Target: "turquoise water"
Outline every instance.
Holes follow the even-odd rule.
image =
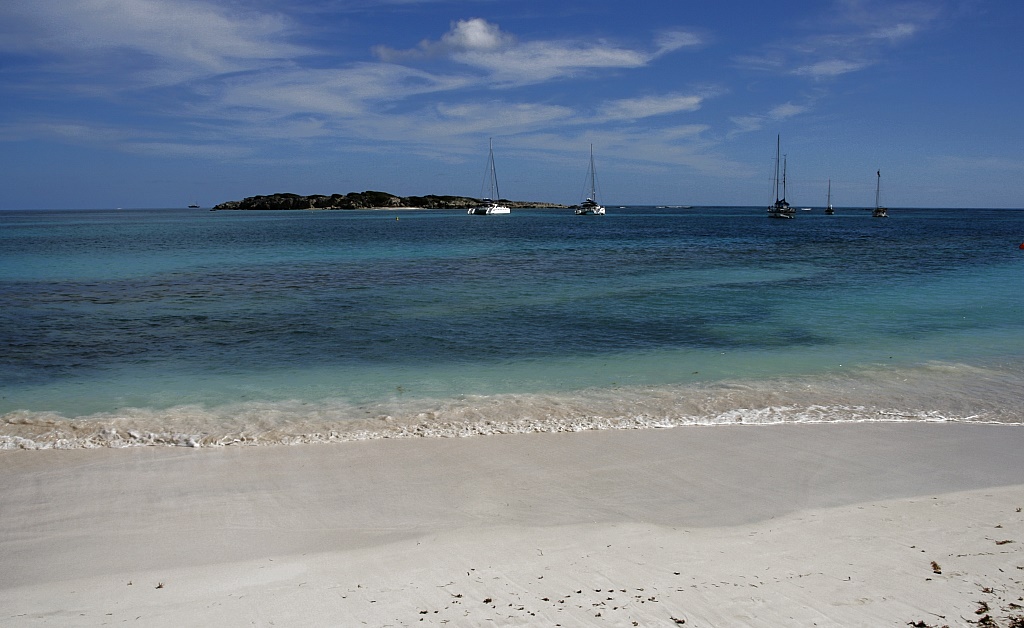
[[[607,217],[578,217],[565,210],[519,210],[508,216],[477,217],[454,211],[209,212],[200,210],[0,211],[0,447],[67,447],[145,443],[289,442],[419,434],[735,422],[846,420],[1022,420],[1024,325],[1024,210],[895,209],[886,221],[860,209],[802,213],[793,221],[769,220],[762,208],[611,208]]]

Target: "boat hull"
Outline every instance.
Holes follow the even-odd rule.
[[[508,207],[495,204],[492,205],[477,207],[469,209],[467,213],[471,215],[487,215],[506,214],[510,214],[512,210]]]
[[[770,218],[791,219],[795,217],[795,210],[784,201],[777,201],[775,205],[769,206],[767,211]]]

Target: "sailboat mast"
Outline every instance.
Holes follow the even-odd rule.
[[[782,198],[785,200],[787,195],[786,188],[786,176],[787,156],[783,156],[783,177],[782,181],[783,189],[783,194]]]
[[[489,163],[491,191],[493,200],[497,202],[500,198],[500,192],[496,175],[496,171],[493,153],[493,145],[492,138],[489,138]]]
[[[880,207],[880,169],[876,173],[877,177],[876,188],[876,209]]]
[[[590,198],[596,201],[596,175],[593,152],[593,146],[591,143],[590,168]]]
[[[831,182],[829,177],[828,182],[827,203],[827,207],[831,209],[831,194],[830,196]]]
[[[779,179],[780,157],[780,135],[777,135],[777,148],[776,157],[775,161],[776,169],[774,180],[774,187],[775,201],[777,206],[779,199]]]

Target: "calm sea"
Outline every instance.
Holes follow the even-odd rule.
[[[802,212],[792,221],[770,220],[762,208],[612,207],[604,217],[578,217],[566,210],[519,210],[508,216],[469,216],[460,211],[356,211],[212,212],[204,210],[0,211],[0,448],[301,442],[363,438],[730,423],[905,420],[1022,422],[1024,416],[1024,210],[893,209],[885,220],[859,209]]]

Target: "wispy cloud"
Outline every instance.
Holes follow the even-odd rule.
[[[311,113],[345,117],[362,115],[372,108],[420,95],[457,89],[471,83],[470,79],[452,75],[440,75],[398,65],[377,63],[359,63],[340,69],[312,69],[294,68],[274,69],[258,74],[246,74],[226,78],[219,87],[210,89],[214,97],[211,106],[221,108],[259,109],[280,116]]]
[[[792,36],[769,43],[764,51],[735,56],[735,61],[741,67],[752,70],[801,76],[817,80],[830,79],[861,70],[884,61],[887,55],[891,55],[896,47],[927,29],[937,17],[936,7],[916,2],[879,3],[860,0],[846,0],[835,3],[832,12],[825,12],[803,24],[806,34]]]
[[[656,41],[658,54],[664,54],[678,50],[683,48],[699,46],[705,43],[705,38],[695,33],[687,31],[676,30],[664,32],[657,36]]]
[[[457,21],[450,31],[443,36],[441,41],[443,47],[457,51],[492,51],[514,45],[515,39],[509,35],[503,34],[498,26],[479,18]]]
[[[292,30],[288,20],[279,15],[234,10],[213,3],[191,0],[66,0],[59,2],[39,2],[35,0],[6,0],[0,9],[0,49],[20,54],[47,55],[58,65],[73,69],[93,63],[94,71],[127,74],[129,78],[154,77],[160,69],[182,79],[251,69],[263,65],[267,60],[292,58],[310,51],[286,41]]]
[[[747,166],[716,153],[718,142],[707,137],[710,126],[703,124],[683,124],[660,127],[657,134],[651,134],[647,129],[630,126],[616,126],[598,129],[583,127],[578,132],[558,133],[541,132],[523,135],[517,142],[524,150],[543,151],[553,154],[563,154],[567,146],[582,148],[593,144],[606,161],[613,154],[618,168],[624,171],[655,173],[674,171],[681,166],[708,176],[732,177],[747,170]],[[579,163],[580,152],[570,156]]]
[[[913,2],[884,4],[862,0],[841,0],[833,5],[833,9],[803,23],[805,34],[787,37],[767,44],[762,50],[735,56],[733,60],[737,66],[750,72],[780,76],[785,75],[813,80],[817,83],[825,83],[884,62],[884,53],[892,54],[896,47],[925,30],[937,16],[934,8]],[[814,102],[801,105],[789,103],[778,106],[767,112],[730,117],[733,127],[726,135],[730,138],[762,129],[767,123],[780,121],[810,111]]]
[[[437,104],[407,112],[389,113],[368,112],[350,123],[333,119],[326,122],[331,137],[345,139],[367,147],[379,144],[399,144],[406,150],[417,150],[421,152],[436,152],[441,145],[448,156],[460,153],[468,147],[475,152],[480,147],[474,144],[482,135],[504,136],[521,135],[550,127],[572,117],[573,111],[564,107],[526,103],[508,103],[500,101],[483,101],[451,105]]]
[[[728,132],[727,137],[732,138],[746,133],[755,132],[763,128],[767,119],[766,116],[758,115],[748,115],[746,116],[736,116],[729,118],[734,127]]]
[[[808,76],[814,78],[833,77],[860,70],[870,64],[863,61],[855,61],[835,59],[829,59],[815,62],[795,69],[791,72],[797,75]]]
[[[702,96],[670,94],[636,98],[615,100],[605,103],[600,109],[600,117],[609,120],[633,120],[672,113],[696,111],[700,108],[704,99]]]
[[[801,105],[790,103],[784,103],[771,108],[767,113],[733,117],[729,119],[735,126],[728,132],[728,137],[732,138],[745,133],[761,130],[768,123],[779,122],[812,110],[811,103]]]
[[[422,40],[416,48],[402,50],[380,45],[374,47],[374,53],[384,62],[410,62],[419,59],[464,54],[472,52],[490,52],[513,47],[516,42],[514,37],[501,31],[499,26],[480,18],[473,18],[453,22],[449,31],[438,40]]]
[[[920,25],[905,23],[898,23],[898,24],[883,26],[872,32],[867,35],[868,38],[880,39],[895,43],[900,40],[908,38],[914,35],[921,29]]]
[[[409,62],[419,58],[443,57],[460,64],[485,71],[493,82],[506,85],[525,85],[578,75],[584,72],[602,69],[629,69],[643,67],[660,56],[684,47],[697,45],[701,41],[696,35],[680,31],[662,33],[657,39],[657,47],[653,50],[635,50],[604,41],[597,42],[568,40],[519,42],[515,37],[502,32],[498,26],[480,18],[455,21],[449,31],[436,41],[424,40],[416,49],[396,50],[381,45],[374,50],[381,60],[394,62]]]
[[[145,114],[118,122],[67,112],[48,119],[23,120],[0,130],[0,137],[42,137],[61,142],[96,145],[141,155],[241,158],[258,154],[257,145],[327,141],[347,145],[399,142],[406,147],[428,147],[442,141],[453,151],[462,137],[476,139],[481,133],[525,137],[546,133],[563,137],[584,129],[658,119],[660,149],[644,157],[658,163],[693,158],[682,147],[702,146],[706,125],[681,123],[674,115],[696,112],[714,94],[712,90],[690,91],[672,85],[664,93],[606,100],[590,98],[569,104],[542,102],[519,88],[548,82],[597,77],[643,68],[674,52],[703,45],[707,37],[680,28],[654,33],[645,45],[571,36],[524,41],[483,18],[456,19],[447,30],[406,49],[367,45],[364,55],[320,49],[296,36],[303,31],[297,15],[287,16],[209,0],[66,0],[60,3],[8,0],[0,5],[0,52],[34,57],[34,79],[83,102],[112,101],[130,111],[129,103],[147,102]]]
[[[54,139],[73,144],[114,144],[130,140],[134,137],[131,131],[122,127],[108,124],[100,124],[79,119],[70,119],[58,120],[34,118],[15,124],[7,124],[0,127],[0,136],[8,140],[17,141],[41,138]]]
[[[220,141],[216,134],[198,132],[191,138],[164,132],[148,132],[141,135],[138,130],[111,124],[99,124],[94,121],[78,120],[39,120],[15,125],[0,126],[0,138],[14,141],[43,138],[55,139],[65,143],[84,146],[103,145],[126,153],[156,156],[178,155],[182,156],[219,159],[243,157],[251,152],[246,148]]]
[[[954,171],[972,170],[1004,172],[1019,174],[1024,174],[1024,160],[999,157],[972,157],[946,156],[933,159],[937,167],[942,167]]]
[[[779,105],[771,109],[766,117],[773,121],[779,121],[805,112],[809,110],[811,106],[805,105],[796,105],[792,103],[784,103],[786,104]]]
[[[252,156],[252,152],[246,148],[228,144],[220,143],[215,144],[196,142],[128,142],[120,145],[122,150],[127,153],[147,156],[162,157],[183,157],[191,159],[237,159]]]

